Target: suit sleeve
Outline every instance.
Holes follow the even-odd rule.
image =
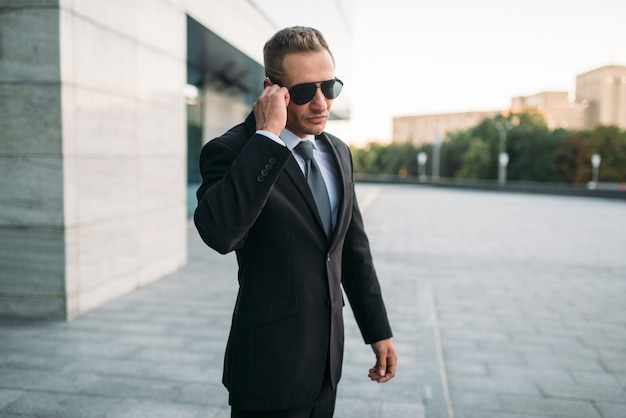
[[[224,137],[211,141],[203,147],[200,157],[200,171],[203,181],[197,192],[198,205],[194,213],[194,222],[203,241],[213,249],[224,254],[241,247],[249,230],[263,209],[274,184],[291,155],[287,148],[261,135],[255,134],[241,146],[236,144],[243,142],[239,139]]]
[[[365,343],[369,344],[392,337],[392,331],[390,326],[377,275],[373,262],[368,238],[365,231],[362,216],[354,192],[354,197],[351,220],[346,235],[344,244],[342,266],[342,283]]]

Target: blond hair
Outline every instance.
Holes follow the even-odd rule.
[[[266,43],[263,50],[265,71],[265,75],[275,82],[280,82],[284,76],[283,61],[286,55],[291,53],[306,52],[314,52],[327,50],[334,62],[334,58],[325,39],[320,31],[310,27],[294,26],[283,29],[278,32],[270,39]]]

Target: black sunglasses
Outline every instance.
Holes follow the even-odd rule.
[[[338,77],[330,80],[319,82],[313,82],[297,84],[293,86],[289,89],[291,99],[295,104],[300,105],[306,104],[312,100],[316,93],[318,84],[323,94],[327,99],[332,100],[336,98],[340,93],[344,84]],[[274,84],[282,85],[269,77],[267,78]]]

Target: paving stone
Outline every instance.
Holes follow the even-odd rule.
[[[540,397],[539,390],[533,382],[525,379],[520,379],[515,376],[509,376],[505,378],[498,378],[490,376],[485,376],[449,375],[449,384],[451,389],[464,390],[481,390],[488,392],[507,394],[521,394]]]
[[[498,392],[469,389],[470,390],[457,389],[451,388],[450,393],[453,402],[455,415],[459,414],[468,413],[468,411],[490,411],[495,412],[500,410],[500,400],[499,402]]]
[[[220,408],[203,405],[195,405],[148,401],[126,400],[118,404],[107,413],[106,417],[115,418],[169,418],[174,417],[197,418],[204,418],[217,416],[220,412]]]
[[[547,353],[543,355],[533,353],[535,354],[523,356],[530,367],[539,368],[547,368],[586,371],[600,371],[601,367],[598,358],[574,356],[567,356],[566,353]]]
[[[486,363],[472,362],[473,363],[461,362],[454,362],[446,361],[446,370],[449,375],[455,375],[453,374],[464,375],[470,375],[487,376],[489,373],[489,368]]]
[[[215,383],[185,383],[176,398],[177,402],[203,405],[220,406],[227,407],[228,392],[221,383]],[[230,409],[228,409],[229,415],[230,413]]]
[[[623,388],[626,392],[626,374],[611,374],[610,376],[614,378]]]
[[[600,361],[603,367],[607,369],[610,373],[626,373],[626,352],[615,352],[611,353],[605,352],[600,355]],[[620,349],[624,349],[623,345]]]
[[[542,381],[538,384],[544,396],[552,398],[571,399],[577,399],[593,401],[602,401],[617,402],[626,401],[626,392],[616,383],[605,385],[591,385],[584,383],[566,383],[562,381],[557,382],[553,381]]]
[[[24,395],[3,409],[2,413],[15,414],[36,417],[90,418],[97,418],[106,417],[108,413],[114,409],[120,401],[114,398],[104,398],[65,394],[53,394],[38,392],[40,393],[31,392]]]
[[[616,384],[626,391],[626,375],[621,375],[609,374],[603,371],[594,373],[583,372],[573,371],[571,375],[574,382],[579,384],[595,386],[597,385],[602,386],[610,386]]]
[[[411,403],[406,404],[391,402],[377,402],[358,400],[347,398],[343,398],[338,400],[335,411],[335,418],[352,418],[356,417],[363,418],[387,418],[408,417],[419,417],[424,416],[424,409],[422,405]]]
[[[6,406],[13,402],[24,394],[24,392],[17,390],[4,390],[0,391],[0,410]]]
[[[499,411],[488,410],[478,409],[470,409],[466,410],[461,410],[455,413],[454,417],[459,418],[545,418],[548,416],[540,413],[540,415],[530,414],[528,412],[516,413],[510,413]],[[560,417],[557,415],[550,416],[554,418]]]
[[[0,375],[0,390],[10,389],[64,393],[78,393],[87,385],[91,384],[100,378],[93,374],[50,371],[44,370],[2,368]]]
[[[532,397],[505,395],[500,396],[502,411],[550,416],[556,416],[566,418],[599,418],[600,414],[594,407],[591,402],[578,400],[544,399]]]
[[[544,368],[531,368],[527,366],[520,367],[516,367],[512,365],[489,365],[489,374],[498,379],[504,379],[509,378],[522,379],[536,383],[544,381],[553,381],[562,382],[565,384],[569,384],[576,383],[572,372],[565,370],[556,370]]]
[[[167,401],[171,402],[178,398],[180,393],[185,385],[185,383],[151,379],[144,379],[128,377],[105,376],[101,376],[98,380],[84,387],[79,393],[83,395],[123,398],[128,398]]]
[[[624,394],[621,402],[614,403],[604,402],[597,402],[598,407],[602,413],[603,418],[622,418],[626,417],[626,394]]]

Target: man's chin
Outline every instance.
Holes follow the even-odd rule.
[[[321,134],[324,130],[326,124],[324,122],[323,124],[319,124],[313,125],[310,126],[310,129],[308,129],[308,134],[311,135],[317,135]]]
[[[291,128],[287,125],[287,129],[299,136],[302,135],[312,135],[316,136],[321,134],[324,130],[325,126],[325,124],[320,124],[318,125],[312,125],[302,126],[297,129]]]

